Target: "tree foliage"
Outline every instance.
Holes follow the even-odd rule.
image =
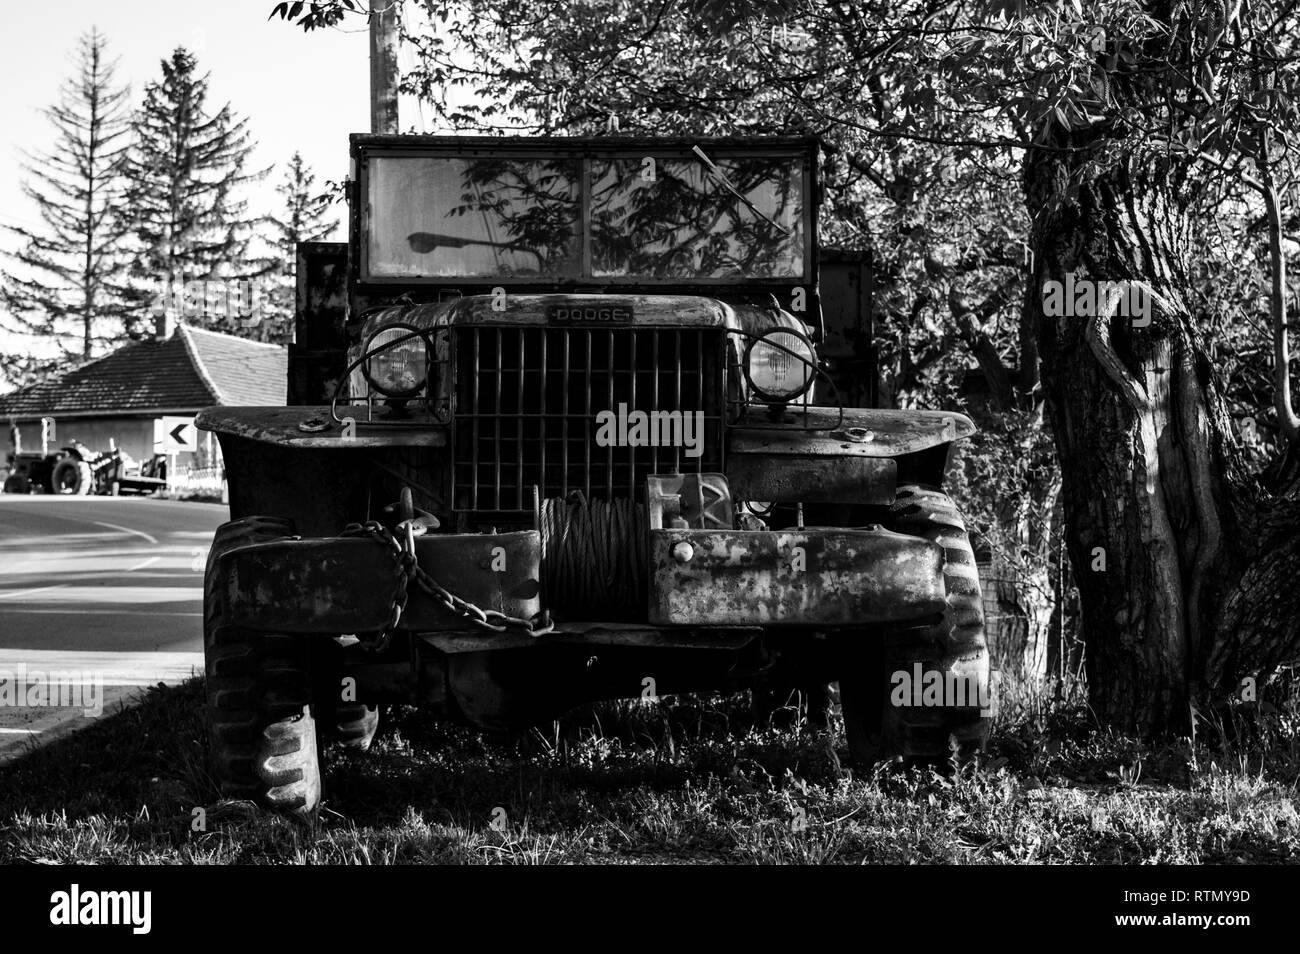
[[[248,252],[257,218],[250,214],[241,190],[267,173],[247,169],[253,145],[245,119],[236,116],[229,103],[212,112],[207,101],[209,77],[198,72],[197,59],[182,47],[161,63],[161,78],[146,85],[143,103],[135,118],[133,144],[123,168],[126,179],[125,204],[136,253],[132,269],[133,333],[141,334],[144,320],[158,304],[159,289],[183,287],[187,282],[247,279],[253,269]],[[208,315],[205,323],[217,329],[238,332],[243,326],[237,318],[220,311]]]
[[[279,208],[266,219],[270,252],[259,264],[259,289],[261,293],[261,321],[243,334],[276,343],[284,343],[291,339],[296,283],[297,251],[298,243],[324,241],[333,231],[338,223],[330,208],[333,197],[330,192],[317,185],[317,178],[300,153],[295,151],[288,162],[276,192],[280,200]]]

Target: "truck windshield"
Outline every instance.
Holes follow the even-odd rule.
[[[710,157],[731,188],[694,156],[661,158],[634,155],[590,158],[474,158],[427,156],[377,156],[368,163],[367,254],[371,278],[600,279],[606,281],[681,281],[803,277],[805,272],[804,180],[801,160],[795,157],[739,157],[723,155]]]
[[[764,278],[797,277],[803,274],[802,245],[802,179],[797,163],[787,159],[720,159],[715,162],[729,180],[770,222],[758,217],[710,175],[709,170],[696,159],[664,160],[649,168],[641,158],[597,160],[592,163],[592,268],[595,276],[642,276],[652,278]]]
[[[381,158],[371,164],[369,182],[369,271],[375,277],[577,277],[580,273],[580,163],[576,160],[471,159],[431,157]]]

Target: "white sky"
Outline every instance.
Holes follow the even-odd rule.
[[[134,110],[142,100],[144,85],[161,77],[161,63],[179,45],[195,53],[201,72],[210,74],[207,105],[210,114],[229,102],[236,115],[244,118],[255,146],[249,171],[275,166],[265,180],[247,190],[251,215],[277,212],[280,201],[274,190],[293,151],[300,151],[323,189],[326,180],[341,181],[349,173],[348,135],[369,130],[369,49],[367,20],[350,14],[339,27],[305,33],[292,23],[269,19],[275,0],[24,0],[6,4],[0,38],[0,207],[0,223],[42,229],[37,209],[22,192],[24,150],[37,155],[54,149],[55,129],[41,111],[56,103],[61,83],[74,72],[77,39],[93,25],[108,38],[108,57],[117,61],[116,82],[130,87],[129,107]],[[428,113],[413,97],[400,97],[400,127],[403,132],[437,132]],[[56,354],[53,341],[0,331],[0,350]],[[346,239],[346,207],[339,202],[330,208],[336,223],[333,240]],[[0,231],[0,250],[15,251],[20,241],[11,233]],[[398,64],[404,73],[416,63],[411,49],[401,50]],[[417,29],[435,29],[414,4],[409,16],[419,17]],[[23,268],[8,260],[3,267],[23,275]],[[473,98],[472,91],[457,90],[457,97]]]
[[[34,224],[38,216],[20,189],[22,149],[47,150],[53,145],[53,127],[39,111],[55,102],[61,81],[72,71],[71,58],[79,34],[94,24],[107,36],[109,54],[119,60],[117,80],[131,84],[131,105],[138,105],[145,83],[160,76],[160,62],[179,44],[196,53],[201,70],[210,71],[209,105],[212,110],[229,101],[237,114],[247,117],[252,138],[257,141],[255,169],[276,163],[277,168],[252,197],[254,211],[270,211],[276,198],[272,190],[293,150],[300,150],[320,181],[343,179],[348,170],[347,135],[368,130],[368,46],[365,20],[355,16],[340,29],[307,33],[292,25],[267,18],[276,0],[25,0],[7,5],[0,40],[0,192],[0,221],[10,224]],[[6,236],[0,242],[12,249],[14,240]]]

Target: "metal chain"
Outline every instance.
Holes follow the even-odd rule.
[[[414,549],[412,535],[405,546],[391,531],[377,521],[349,524],[343,531],[343,536],[369,536],[383,544],[394,561],[397,583],[388,624],[377,641],[362,644],[374,651],[382,651],[389,643],[409,598],[408,588],[411,580],[455,615],[468,620],[476,626],[497,633],[516,631],[535,637],[545,636],[553,631],[553,624],[544,610],[536,620],[512,616],[493,610],[485,610],[447,590],[419,565]]]
[[[342,534],[343,537],[360,536],[372,536],[384,544],[393,562],[397,584],[392,601],[390,615],[387,625],[375,641],[360,640],[362,647],[373,652],[381,652],[387,648],[407,603],[409,575],[405,570],[402,558],[404,550],[396,538],[381,525],[374,521],[369,521],[364,524],[353,523],[346,526]]]

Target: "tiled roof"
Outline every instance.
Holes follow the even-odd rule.
[[[287,399],[287,350],[279,346],[257,342],[211,331],[182,325],[179,331],[185,334],[197,367],[215,392],[217,400],[213,403],[228,406],[283,406]]]
[[[133,343],[51,379],[0,397],[0,418],[11,417],[65,416],[88,412],[100,413],[196,410],[213,405],[240,406],[282,406],[286,399],[287,352],[280,347],[182,325],[166,340],[149,339]]]

